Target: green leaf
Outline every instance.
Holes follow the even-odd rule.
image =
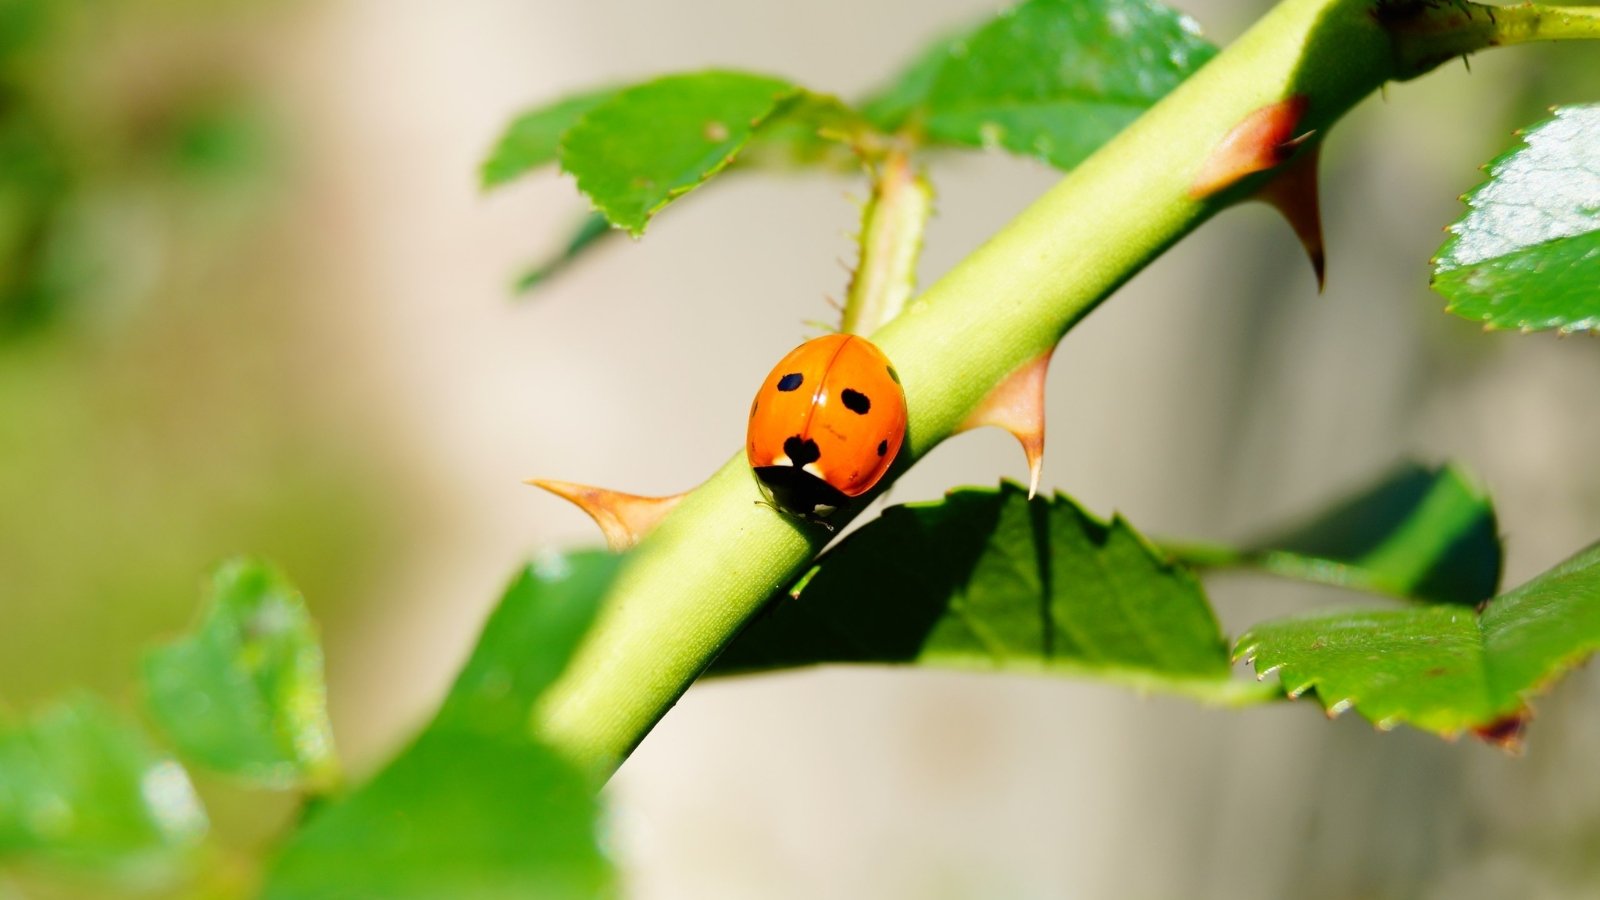
[[[1215,55],[1216,48],[1201,37],[1194,21],[1153,0],[1030,0],[1004,12],[969,34],[941,41],[863,108],[885,131],[908,127],[921,131],[931,141],[983,147],[999,146],[1018,154],[1036,157],[1064,170],[1077,164]]]
[[[614,233],[614,229],[604,216],[592,213],[587,215],[573,232],[562,249],[534,266],[517,281],[516,289],[520,292],[531,291],[563,271],[585,253],[599,244],[603,238]]]
[[[1108,524],[1096,520],[1066,497],[1027,499],[1024,489],[1005,482],[999,489],[960,489],[938,502],[891,507],[826,555],[795,598],[782,597],[733,641],[713,669],[722,674],[826,663],[906,663],[964,669],[1083,675],[1223,702],[1240,702],[1263,696],[1257,685],[1232,679],[1226,645],[1200,585],[1191,574],[1163,558],[1119,517]]]
[[[1322,705],[1333,714],[1352,708],[1384,729],[1403,723],[1449,736],[1471,729],[1501,743],[1516,738],[1528,715],[1528,699],[1600,647],[1600,547],[1599,543],[1510,592],[1489,602],[1482,613],[1454,606],[1325,613],[1272,621],[1256,626],[1240,637],[1234,655],[1251,660],[1262,676],[1276,672],[1291,697],[1314,690]]]
[[[666,77],[627,89],[587,113],[562,139],[560,150],[561,167],[575,176],[579,187],[610,221],[638,237],[653,214],[728,166],[757,130],[800,94],[799,89],[783,80],[738,72],[710,71]]]
[[[508,589],[435,719],[397,758],[351,796],[318,812],[293,838],[272,867],[263,896],[269,900],[308,900],[379,897],[397,900],[535,898],[591,898],[602,893],[611,882],[610,868],[595,843],[593,825],[598,807],[590,779],[529,735],[532,704],[563,670],[597,610],[600,597],[616,571],[618,558],[607,553],[548,558],[520,575]]]
[[[1417,600],[1474,605],[1494,595],[1503,565],[1495,512],[1482,487],[1460,467],[1427,468],[1410,463],[1296,528],[1264,538],[1245,548],[1167,545],[1179,560],[1196,567],[1255,567],[1282,576]]]
[[[533,170],[556,161],[562,136],[589,111],[613,97],[620,91],[616,88],[605,88],[569,96],[549,104],[522,113],[512,121],[481,168],[481,180],[484,187],[489,188],[504,184]]]
[[[21,723],[0,723],[0,861],[23,855],[72,867],[105,868],[151,873],[174,863],[204,835],[208,822],[183,767],[156,751],[142,733],[122,721],[98,701],[85,697],[54,706]]]
[[[1491,327],[1533,330],[1556,328],[1566,333],[1600,329],[1600,205],[1600,105],[1560,107],[1553,117],[1527,131],[1522,145],[1492,162],[1489,180],[1468,195],[1469,213],[1449,228],[1451,234],[1434,260],[1433,287],[1449,300],[1447,310]]]
[[[148,710],[182,755],[194,763],[266,786],[283,789],[304,785],[325,790],[338,779],[339,767],[327,712],[322,653],[314,626],[301,596],[279,571],[259,561],[237,560],[222,565],[213,575],[210,597],[201,623],[193,634],[148,653],[143,668]]]

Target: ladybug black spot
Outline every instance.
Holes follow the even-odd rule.
[[[802,467],[820,459],[820,449],[814,440],[804,439],[798,436],[792,436],[785,441],[783,446],[784,452],[794,467]]]
[[[886,455],[888,447],[886,440],[881,440],[876,449],[877,454],[880,458]]]
[[[872,406],[869,396],[851,389],[847,388],[841,393],[841,399],[846,408],[859,415],[866,415]]]
[[[778,382],[777,387],[778,391],[788,392],[796,390],[803,384],[804,378],[801,373],[790,373],[783,376]]]

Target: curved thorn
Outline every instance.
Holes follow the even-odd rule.
[[[602,531],[611,550],[618,551],[629,549],[651,530],[685,497],[687,493],[663,497],[650,497],[628,494],[595,487],[554,480],[528,479],[525,483],[539,487],[575,504],[593,519]]]
[[[1284,216],[1307,253],[1317,279],[1319,294],[1325,288],[1325,251],[1320,216],[1318,182],[1319,142],[1294,158],[1256,192],[1255,198],[1272,206]]]
[[[1027,458],[1030,476],[1028,499],[1032,499],[1036,494],[1042,470],[1045,430],[1044,395],[1048,367],[1054,347],[1015,370],[994,387],[957,430],[966,431],[986,426],[996,426],[1010,432],[1021,444]]]
[[[1304,116],[1308,101],[1305,95],[1297,94],[1252,111],[1223,137],[1203,163],[1189,190],[1191,198],[1202,199],[1223,191],[1247,176],[1274,168],[1286,161],[1300,144],[1310,137],[1309,133],[1299,131],[1299,125]]]

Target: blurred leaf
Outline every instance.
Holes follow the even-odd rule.
[[[730,70],[672,75],[627,89],[589,111],[561,140],[560,165],[575,176],[579,187],[608,219],[638,237],[650,218],[671,202],[726,168],[759,130],[776,121],[798,122],[815,134],[846,126],[849,112],[836,101],[807,93],[786,81]]]
[[[1226,644],[1200,585],[1191,574],[1161,557],[1119,517],[1105,525],[1065,498],[1027,500],[1025,490],[1006,482],[998,490],[961,488],[940,501],[891,507],[826,555],[795,598],[783,597],[733,641],[713,667],[715,675],[828,663],[906,663],[966,669],[1083,675],[1222,702],[1239,702],[1266,695],[1257,685],[1232,679]]]
[[[942,40],[863,107],[882,129],[918,128],[931,141],[983,147],[997,146],[1067,169],[1077,164],[1215,55],[1216,48],[1200,36],[1196,22],[1153,0],[1026,0],[964,36]]]
[[[1455,465],[1429,469],[1412,463],[1327,510],[1300,527],[1262,539],[1245,548],[1168,545],[1172,553],[1185,564],[1200,567],[1254,567],[1283,576],[1418,600],[1473,605],[1495,594],[1501,573],[1502,553],[1493,505],[1476,481]]]
[[[598,808],[590,780],[529,735],[532,704],[565,667],[595,613],[601,595],[615,573],[619,557],[597,552],[550,558],[522,573],[507,591],[434,721],[397,758],[351,796],[320,811],[295,835],[271,869],[263,897],[269,900],[306,900],[365,897],[399,900],[445,898],[593,898],[611,882],[610,868],[595,844],[593,824]]]
[[[1314,689],[1322,705],[1333,713],[1352,708],[1385,729],[1403,723],[1448,736],[1472,729],[1502,743],[1515,736],[1528,716],[1527,699],[1600,647],[1600,547],[1599,543],[1522,586],[1489,602],[1481,615],[1462,607],[1448,606],[1316,614],[1272,621],[1256,626],[1240,637],[1234,655],[1249,659],[1263,676],[1275,671],[1291,697]]]
[[[174,863],[206,833],[207,821],[183,767],[158,753],[142,733],[123,722],[97,700],[85,697],[51,707],[20,724],[0,724],[0,861],[25,855],[73,867],[113,868],[126,872],[152,873]]]
[[[1564,332],[1600,330],[1600,162],[1600,105],[1563,107],[1524,134],[1524,144],[1492,162],[1489,180],[1466,197],[1469,213],[1449,228],[1451,234],[1434,261],[1433,287],[1449,300],[1448,311],[1495,328],[1544,329],[1557,328]]]
[[[211,594],[203,620],[194,634],[153,651],[145,658],[144,677],[150,713],[185,758],[218,771],[278,788],[290,788],[305,784],[315,790],[330,788],[340,775],[327,711],[322,650],[302,597],[279,571],[259,562],[240,560],[224,564],[213,576]]]
[[[528,292],[563,271],[585,253],[599,244],[602,239],[615,232],[608,220],[597,212],[587,215],[574,231],[562,250],[534,266],[518,280],[516,287],[519,292]]]
[[[562,136],[590,110],[612,98],[620,91],[616,88],[605,88],[572,95],[546,105],[524,112],[515,118],[501,137],[480,171],[483,187],[494,187],[514,179],[535,169],[556,161]]]

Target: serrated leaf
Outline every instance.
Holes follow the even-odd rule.
[[[171,866],[204,835],[208,823],[184,768],[154,749],[144,734],[123,721],[95,699],[82,698],[50,707],[22,723],[0,725],[0,862],[21,857],[45,860],[72,867],[101,868],[150,874]]]
[[[223,773],[281,790],[305,785],[317,790],[329,788],[338,778],[339,767],[327,712],[322,653],[315,626],[298,591],[275,568],[257,561],[235,560],[221,566],[214,574],[205,612],[195,633],[149,652],[142,666],[148,711],[185,759]]]
[[[1554,117],[1529,129],[1521,145],[1491,163],[1489,180],[1466,197],[1470,212],[1449,228],[1451,234],[1434,261],[1433,287],[1449,300],[1448,311],[1492,327],[1531,330],[1600,331],[1600,172],[1600,108],[1599,104],[1556,109]]]
[[[1600,647],[1600,547],[1599,543],[1518,588],[1489,602],[1481,614],[1456,606],[1325,613],[1272,621],[1256,626],[1238,639],[1236,656],[1249,658],[1262,675],[1275,671],[1291,696],[1314,690],[1323,706],[1333,712],[1352,708],[1384,728],[1403,723],[1448,736],[1475,729],[1502,740],[1509,722],[1513,728],[1526,719],[1529,697]]]
[[[1172,552],[1184,563],[1199,567],[1253,567],[1287,577],[1429,602],[1475,605],[1495,594],[1503,561],[1495,514],[1490,500],[1476,481],[1455,465],[1432,469],[1410,463],[1295,528],[1263,538],[1243,549],[1172,545]]]
[[[998,489],[960,489],[941,501],[892,507],[826,555],[795,598],[782,597],[732,642],[713,669],[723,674],[827,663],[904,663],[965,669],[1084,675],[1229,703],[1260,695],[1257,686],[1232,679],[1225,642],[1197,579],[1157,554],[1124,520],[1098,521],[1065,497],[1027,499],[1025,489],[1006,482]]]
[[[964,36],[943,40],[863,108],[887,131],[910,125],[933,141],[970,146],[999,147],[1067,169],[1077,164],[1214,56],[1218,49],[1200,36],[1194,21],[1153,0],[1027,0]]]
[[[731,164],[759,130],[791,113],[805,118],[814,132],[836,126],[842,105],[824,102],[783,80],[740,72],[710,71],[669,76],[625,90],[588,112],[561,140],[560,157],[562,168],[576,177],[579,187],[611,222],[638,236],[654,214]]]
[[[509,125],[482,166],[480,171],[482,185],[487,188],[498,186],[543,166],[556,161],[562,136],[590,110],[612,98],[619,92],[619,88],[605,88],[572,95],[520,114]]]
[[[522,573],[505,593],[438,714],[418,738],[362,788],[319,812],[291,840],[271,869],[263,896],[269,900],[329,900],[352,897],[382,897],[394,900],[548,898],[591,898],[602,894],[611,880],[610,868],[595,843],[594,822],[598,806],[590,779],[529,735],[532,704],[567,665],[618,565],[618,557],[600,552],[549,558]]]

